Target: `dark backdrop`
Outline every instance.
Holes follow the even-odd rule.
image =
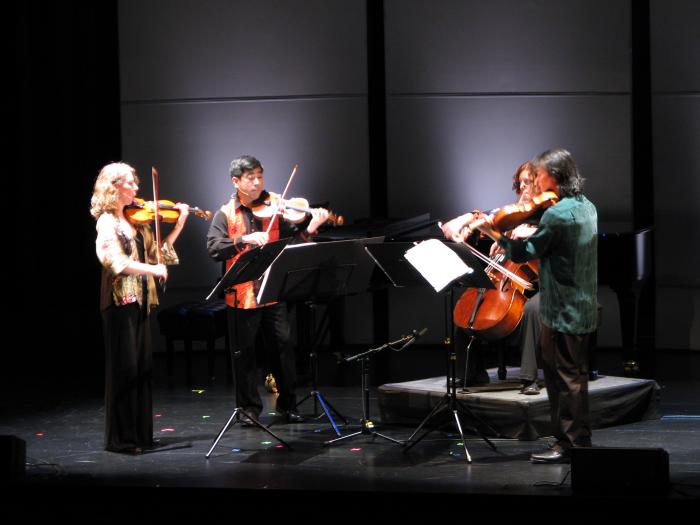
[[[11,177],[13,198],[31,202],[31,210],[10,226],[12,244],[8,328],[22,342],[7,355],[4,386],[40,379],[41,383],[102,385],[102,353],[98,298],[99,267],[94,254],[94,223],[87,211],[92,184],[101,165],[119,158],[134,163],[143,175],[153,163],[159,166],[171,196],[215,209],[228,194],[226,166],[231,157],[248,151],[261,157],[271,180],[279,186],[297,161],[306,177],[298,189],[313,199],[328,200],[352,220],[375,214],[403,217],[427,211],[444,219],[470,208],[502,204],[510,199],[507,180],[518,163],[550,146],[570,147],[589,180],[589,192],[600,209],[603,229],[630,229],[651,224],[657,228],[656,347],[697,350],[699,297],[697,237],[699,186],[700,73],[696,67],[700,50],[697,32],[698,4],[689,0],[637,2],[426,2],[417,0],[370,2],[355,0],[293,3],[279,2],[140,2],[125,0],[83,4],[28,1],[15,5],[16,73],[14,77],[17,167]],[[218,272],[203,253],[204,224],[193,220],[181,243],[191,263],[174,273],[171,300],[202,293]],[[390,297],[392,335],[421,324],[441,325],[440,319],[425,321],[416,308],[402,309],[413,292]],[[359,297],[348,322],[360,343],[372,337],[371,299]],[[603,336],[613,347],[620,338],[614,328]],[[608,313],[617,307],[608,293]],[[611,313],[604,329],[616,323]]]

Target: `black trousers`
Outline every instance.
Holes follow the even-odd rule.
[[[562,333],[542,325],[541,344],[543,367],[545,382],[550,404],[550,414],[554,437],[558,440],[559,445],[565,448],[583,446],[591,446],[591,434],[589,412],[588,389],[588,356],[592,333],[582,335]]]
[[[152,394],[152,378],[153,364],[150,335],[149,319],[138,303],[121,306],[111,306],[101,312],[103,321],[106,358],[105,399],[105,449],[113,451],[120,451],[136,447],[150,447],[153,442]]]
[[[290,328],[286,303],[278,303],[273,305],[254,309],[228,308],[228,325],[235,373],[237,400],[237,405],[255,416],[259,415],[263,408],[263,404],[258,388],[261,381],[257,368],[255,342],[259,330],[263,330],[263,335],[270,352],[271,361],[270,366],[275,376],[279,393],[278,395],[276,409],[283,412],[293,409],[296,404],[296,358],[290,339]]]

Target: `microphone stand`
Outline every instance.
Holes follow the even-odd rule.
[[[346,362],[361,360],[361,377],[362,399],[363,416],[360,423],[361,429],[356,432],[330,440],[324,442],[324,446],[330,445],[362,435],[368,435],[374,437],[379,437],[399,445],[403,447],[404,443],[400,441],[380,433],[375,430],[375,425],[370,419],[369,367],[369,360],[372,355],[388,348],[398,352],[404,349],[414,342],[419,337],[428,331],[424,328],[420,333],[414,330],[411,335],[403,337],[395,341],[384,344],[376,348],[372,348],[368,350],[345,359]],[[403,345],[396,349],[396,345]]]

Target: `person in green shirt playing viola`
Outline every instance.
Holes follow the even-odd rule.
[[[501,233],[490,221],[478,228],[495,240],[506,251],[506,257],[518,263],[539,258],[540,293],[541,347],[545,382],[550,404],[550,413],[554,437],[558,440],[547,451],[530,455],[532,463],[565,463],[570,461],[570,450],[574,447],[591,447],[588,395],[588,356],[591,338],[597,327],[597,212],[595,207],[582,193],[584,181],[571,154],[566,149],[552,149],[541,154],[533,160],[536,172],[535,189],[537,193],[552,191],[559,197],[558,202],[543,213],[537,229],[529,238],[521,240],[512,239]]]

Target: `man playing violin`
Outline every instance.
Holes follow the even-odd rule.
[[[556,443],[543,453],[531,454],[532,463],[568,463],[571,447],[591,447],[591,435],[588,400],[588,356],[592,335],[597,327],[597,212],[595,206],[582,194],[583,180],[570,153],[563,149],[554,149],[543,153],[533,160],[536,169],[535,188],[537,192],[552,191],[559,197],[559,201],[544,212],[537,229],[527,240],[512,239],[502,233],[491,218],[478,228],[493,238],[506,252],[506,256],[516,262],[539,259],[540,293],[541,344],[544,375],[550,406],[550,414]]]
[[[295,411],[296,401],[296,356],[291,342],[287,307],[286,303],[258,304],[256,298],[260,285],[259,281],[236,284],[230,293],[226,294],[230,340],[235,347],[237,357],[236,374],[238,405],[246,412],[257,418],[264,405],[257,387],[263,377],[258,377],[255,347],[256,336],[261,328],[274,351],[274,370],[278,391],[276,411],[290,422],[300,422],[304,419]],[[252,211],[263,205],[269,194],[264,189],[263,166],[257,158],[247,155],[232,160],[230,167],[231,181],[236,191],[215,215],[207,235],[207,247],[210,257],[216,261],[224,262],[228,270],[242,253],[251,247],[258,246],[283,238],[293,237],[296,242],[306,242],[328,218],[328,211],[321,208],[312,210],[300,224],[294,224],[281,217],[257,218]],[[243,423],[250,423],[243,417]]]
[[[525,304],[522,318],[515,333],[518,340],[521,355],[520,374],[520,379],[522,386],[520,393],[527,395],[539,395],[537,360],[537,354],[540,329],[539,315],[539,295],[535,294]],[[519,166],[513,176],[512,188],[519,197],[518,203],[523,204],[531,202],[534,195],[534,185],[535,169],[531,162],[527,161]],[[466,379],[466,384],[489,383],[489,378],[484,365],[484,359],[477,347],[469,352],[467,369],[469,375]],[[443,225],[442,229],[447,239],[455,238],[465,228],[480,218],[484,214],[471,212],[451,220]],[[524,239],[530,236],[536,230],[536,226],[527,223],[523,223],[507,233],[511,238]],[[490,250],[490,257],[494,258],[504,251],[495,241]],[[456,334],[457,343],[465,347],[467,343],[461,344],[465,335],[461,331]]]

